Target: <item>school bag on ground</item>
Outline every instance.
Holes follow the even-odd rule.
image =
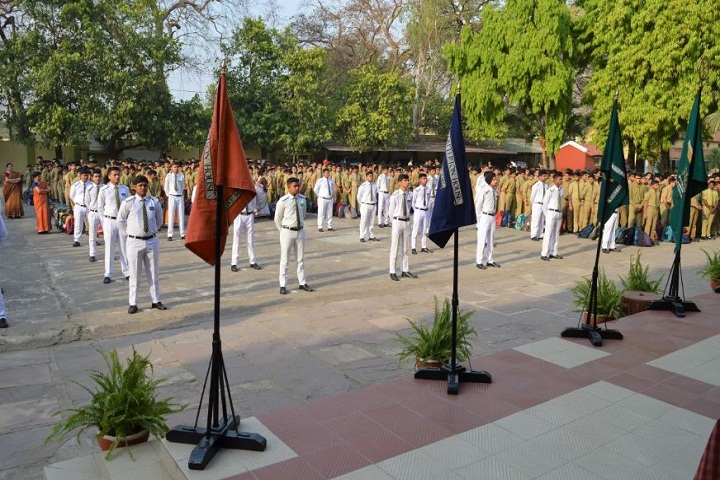
[[[595,226],[592,231],[589,238],[592,240],[596,240],[599,238],[600,234],[600,226],[599,224]]]
[[[531,214],[527,214],[529,215],[525,216],[524,223],[522,227],[522,231],[527,232],[529,232],[531,228],[532,216]]]
[[[502,223],[503,213],[502,211],[497,211],[495,219],[497,228],[498,227],[500,227]]]
[[[501,223],[501,227],[512,227],[513,221],[514,221],[514,217],[511,212],[507,211],[508,212],[503,212]]]
[[[662,242],[675,242],[672,227],[669,225],[664,228],[661,238]]]
[[[624,245],[634,245],[635,232],[633,228],[624,227],[619,234],[616,240],[616,243]]]
[[[585,227],[578,233],[578,237],[581,238],[590,238],[590,236],[594,228],[594,224],[590,224]]]
[[[521,231],[523,228],[526,220],[526,216],[522,213],[517,216],[517,217],[515,225],[515,229],[519,231]]]

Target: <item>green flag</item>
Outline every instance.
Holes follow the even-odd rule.
[[[695,98],[691,113],[687,130],[684,138],[682,151],[679,161],[676,185],[673,190],[673,207],[670,213],[670,221],[675,237],[675,253],[679,252],[682,246],[682,234],[684,226],[689,224],[690,199],[707,188],[708,184],[704,160],[701,129],[700,115],[699,111],[701,94],[700,89]]]
[[[605,180],[602,183],[599,199],[598,214],[599,221],[604,224],[618,207],[629,204],[629,190],[627,181],[625,160],[623,154],[622,138],[618,118],[618,103],[616,98],[613,104],[610,123],[609,133],[603,153],[601,165],[601,171]]]

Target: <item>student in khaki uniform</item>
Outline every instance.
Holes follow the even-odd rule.
[[[692,240],[696,240],[701,235],[701,231],[698,235],[697,223],[699,218],[701,218],[702,210],[702,199],[703,191],[690,198],[690,215],[688,229],[688,235]]]
[[[580,171],[576,171],[574,175],[574,180],[570,185],[568,189],[569,208],[572,215],[572,233],[576,233],[580,231],[579,227],[580,223],[580,187],[582,183],[581,177],[582,175]]]
[[[598,218],[597,218],[599,198],[600,194],[600,180],[596,180],[591,183],[590,206],[590,217],[589,222],[595,225],[599,224],[598,223]]]
[[[519,171],[516,176],[515,181],[515,210],[514,214],[516,218],[520,215],[524,213],[524,200],[523,187],[526,180],[526,175],[525,171]]]
[[[499,194],[498,201],[499,210],[504,213],[506,194],[506,185],[508,181],[508,171],[506,168],[501,176],[498,169],[496,176],[497,180],[497,189]]]
[[[702,239],[711,239],[711,228],[713,224],[718,204],[718,193],[715,189],[715,184],[714,180],[708,180],[708,188],[702,192],[702,215],[703,220],[702,227]]]
[[[713,224],[711,226],[711,237],[716,237],[720,231],[720,175],[715,175],[714,179],[715,187],[715,191],[718,201],[715,212],[715,216]]]
[[[515,205],[516,197],[516,172],[514,168],[509,171],[509,176],[507,181],[505,183],[505,205],[504,211],[509,211],[516,215],[516,203]]]
[[[574,181],[572,175],[572,171],[568,169],[563,176],[562,188],[563,192],[563,199],[562,208],[564,232],[573,232],[573,217],[572,212],[569,207],[570,202],[569,197],[571,186]]]
[[[590,214],[590,208],[592,188],[592,183],[594,183],[594,178],[585,174],[583,177],[584,181],[580,183],[578,191],[579,197],[579,209],[577,230],[580,231],[588,225]]]
[[[643,211],[644,230],[646,234],[652,238],[655,236],[655,231],[656,225],[659,219],[660,195],[659,188],[659,184],[656,180],[651,180],[650,189],[645,193],[642,205]]]
[[[629,198],[628,221],[628,227],[641,226],[643,225],[643,217],[642,219],[643,208],[644,190],[642,186],[642,177],[635,175],[634,180],[629,186]]]
[[[667,179],[667,185],[661,189],[660,200],[660,221],[662,225],[663,229],[669,225],[669,213],[672,208],[673,204],[672,191],[675,186],[676,182],[675,177],[672,176]]]
[[[71,211],[74,207],[74,203],[72,199],[70,194],[70,190],[72,186],[78,178],[76,171],[76,162],[71,162],[67,164],[68,172],[63,176],[64,180],[64,196],[66,200],[68,206]]]

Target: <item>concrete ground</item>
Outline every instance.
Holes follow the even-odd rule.
[[[102,366],[98,351],[116,347],[126,353],[132,345],[151,356],[156,372],[170,379],[162,391],[190,404],[189,410],[168,423],[193,421],[212,345],[213,270],[187,250],[177,236],[171,244],[161,235],[160,286],[167,312],[151,310],[146,288],[140,287],[140,314],[127,315],[127,284],[122,277],[104,286],[102,246],[96,263],[89,263],[86,237],[81,248],[72,248],[72,237],[58,232],[44,236],[34,234],[34,218],[8,220],[9,239],[0,253],[0,283],[4,288],[10,328],[0,332],[0,479],[40,479],[43,465],[92,452],[96,449],[89,434],[62,444],[42,444],[55,420],[53,412],[81,404],[88,396],[73,380],[88,386],[88,370]],[[410,269],[421,278],[392,282],[388,277],[389,229],[375,229],[381,242],[359,243],[357,220],[335,219],[335,232],[319,233],[307,219],[306,271],[313,293],[296,290],[296,278],[290,276],[291,295],[278,295],[277,267],[279,256],[278,234],[270,220],[256,222],[256,254],[263,271],[249,270],[243,249],[238,273],[230,272],[230,243],[223,258],[221,330],[225,359],[236,408],[242,416],[256,416],[277,409],[291,407],[411,374],[411,364],[397,364],[395,333],[408,330],[407,319],[431,321],[434,298],[451,295],[452,247],[441,250],[429,244],[434,253],[410,256]],[[480,334],[473,343],[475,355],[479,357],[552,337],[578,322],[570,290],[577,280],[591,273],[596,243],[571,236],[561,236],[560,251],[565,260],[539,261],[540,243],[530,241],[528,233],[499,228],[496,235],[496,260],[503,268],[480,271],[474,267],[475,234],[471,227],[460,233],[460,309],[476,310],[471,321]],[[652,277],[666,276],[673,257],[671,244],[648,248],[626,247],[621,253],[601,254],[601,265],[611,279],[627,272],[630,256],[640,251]],[[688,298],[709,291],[708,283],[696,274],[706,261],[701,249],[718,249],[718,240],[683,246],[684,291]],[[482,368],[482,359],[474,359],[473,368]]]

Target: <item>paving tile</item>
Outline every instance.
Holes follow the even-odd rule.
[[[513,467],[530,477],[547,473],[564,465],[567,461],[547,448],[538,444],[525,441],[509,449],[497,454],[497,458],[504,463]]]
[[[536,480],[603,480],[602,478],[573,464],[566,464],[559,468],[536,478]]]
[[[557,427],[549,421],[527,412],[528,411],[522,411],[499,420],[495,422],[498,426],[515,434],[526,440],[543,434],[552,430]]]
[[[343,442],[332,447],[325,449],[303,456],[308,465],[326,478],[332,478],[345,473],[370,465],[371,461],[357,452],[354,448]]]
[[[334,480],[394,480],[391,476],[376,465],[370,465],[368,466],[346,474],[334,478]]]
[[[642,464],[608,450],[604,447],[600,447],[595,451],[572,462],[572,463],[581,468],[591,472],[607,480],[628,480],[645,471],[646,467]]]
[[[527,475],[513,466],[507,464],[496,457],[490,457],[481,460],[475,463],[458,470],[457,472],[464,480],[529,480],[533,477]]]
[[[21,365],[11,368],[6,368],[0,369],[0,389],[29,385],[46,384],[51,383],[50,368],[49,363],[38,363],[40,364]]]
[[[442,478],[452,479],[454,476],[451,470],[445,466],[439,464],[434,457],[431,457],[418,451],[413,451],[387,460],[379,463],[378,466],[393,478],[399,480],[434,480]]]
[[[457,436],[454,436],[444,440],[430,444],[417,450],[422,454],[436,459],[437,462],[450,470],[458,470],[478,461],[490,455],[489,453],[481,449],[476,445]]]

